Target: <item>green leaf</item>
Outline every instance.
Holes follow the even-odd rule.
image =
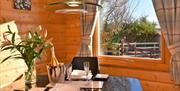
[[[35,60],[33,59],[40,57],[41,55],[44,51],[46,49],[50,47],[51,47],[49,43],[46,43],[46,42],[37,31],[36,30],[32,30],[28,32],[30,37],[26,36],[26,38],[21,41],[22,42],[16,43],[16,33],[13,33],[10,29],[10,27],[8,32],[7,30],[7,33],[10,37],[11,35],[11,40],[9,41],[11,41],[9,45],[6,45],[1,48],[3,52],[5,50],[10,50],[12,54],[13,53],[16,53],[17,51],[21,54],[17,54],[13,55],[13,54],[9,56],[5,59],[4,58],[3,62],[8,59],[11,58],[20,59],[24,59],[27,66],[31,66],[33,61]],[[40,51],[35,51],[37,47],[41,47],[42,45],[42,49],[38,50]]]
[[[13,55],[8,56],[4,59],[3,59],[1,63],[2,63],[11,58],[21,58],[21,54],[15,54]]]
[[[18,56],[20,57],[13,57],[16,59],[23,59],[25,58]]]
[[[13,32],[9,31],[7,31],[3,33],[11,34]]]
[[[40,55],[44,50],[44,47],[42,47],[39,52]]]
[[[3,48],[2,47],[2,51],[9,50],[10,49],[14,49],[14,47],[12,46],[7,46]]]
[[[12,50],[11,53],[13,53],[17,52],[17,50]]]
[[[12,36],[12,44],[14,44],[15,40],[15,31]]]
[[[9,56],[4,59],[3,59],[1,63],[5,62],[6,60],[12,57],[12,55]]]
[[[12,33],[11,28],[10,30],[10,25],[7,26],[10,33]]]
[[[22,48],[26,48],[26,46],[24,45],[17,45],[16,47],[17,49]]]
[[[1,47],[1,49],[5,48],[6,47],[11,45],[12,44],[8,44],[6,45]]]

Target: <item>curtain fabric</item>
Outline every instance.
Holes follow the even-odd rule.
[[[87,9],[88,13],[82,13],[81,16],[81,43],[79,53],[78,51],[77,56],[82,57],[88,57],[93,56],[92,53],[92,39],[94,32],[95,25],[97,17],[96,19],[97,14],[96,11],[96,6],[94,5],[85,5],[84,7],[86,11]],[[91,2],[98,3],[98,0],[91,0]]]
[[[180,0],[153,0],[153,2],[157,16],[158,17],[162,32],[164,35],[166,43],[171,54],[170,65],[170,72],[172,80],[174,80],[175,83],[180,85]]]

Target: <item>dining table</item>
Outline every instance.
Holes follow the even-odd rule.
[[[31,91],[143,91],[141,86],[140,81],[139,79],[127,77],[121,76],[110,76],[106,79],[93,79],[86,81],[88,80],[76,80],[66,81],[59,83],[53,84],[53,85],[49,83],[49,84],[44,87],[35,87],[30,90]]]

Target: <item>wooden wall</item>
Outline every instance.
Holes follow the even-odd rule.
[[[73,15],[69,14],[57,14],[50,12],[47,11],[44,7],[48,2],[55,1],[53,0],[31,0],[32,2],[32,10],[30,11],[18,10],[13,9],[13,7],[12,0],[0,0],[0,23],[4,22],[4,20],[6,21],[15,20],[17,24],[21,34],[24,34],[28,28],[37,27],[35,26],[42,25],[42,27],[47,29],[49,37],[53,37],[53,42],[55,46],[56,53],[56,57],[60,60],[62,60],[65,62],[70,62],[71,60],[76,54],[79,49],[80,43],[80,15],[78,14]],[[141,80],[141,83],[144,91],[180,91],[180,88],[172,83],[170,80],[168,69],[168,64],[165,65],[165,71],[151,70],[144,69],[140,68],[125,67],[121,66],[105,65],[102,61],[107,59],[100,58],[101,70],[102,73],[107,73],[111,75],[122,76],[126,76],[138,78]],[[46,69],[41,66],[38,67],[38,72],[40,73],[44,73]],[[96,32],[95,41],[96,39],[95,43],[94,48],[97,49],[97,38],[97,34]],[[50,55],[44,60],[48,60],[50,59]],[[98,54],[96,49],[94,54]],[[138,62],[134,64],[138,66]],[[128,66],[128,63],[124,64]],[[112,59],[108,59],[109,60],[114,60]]]
[[[21,36],[24,36],[22,35],[26,34],[27,30],[31,28],[34,28],[40,25],[45,29],[47,29],[48,33],[48,38],[53,38],[53,44],[54,42],[56,56],[59,61],[68,62],[70,62],[72,58],[72,54],[74,56],[79,48],[80,42],[80,15],[78,14],[58,14],[51,12],[50,12],[44,8],[47,3],[54,1],[56,0],[31,0],[32,4],[32,6],[31,11],[21,10],[14,9],[13,6],[12,0],[0,0],[0,24],[4,22],[15,20],[15,21],[17,25]],[[37,73],[40,74],[46,74],[46,68],[44,64],[41,63],[43,62],[37,62]],[[22,83],[17,85],[13,83],[13,84],[4,89],[6,90],[5,91],[11,90],[15,88],[22,88],[20,86],[25,85]],[[47,55],[48,56],[42,59],[42,60],[47,62],[50,60],[51,56],[50,50],[48,50]],[[15,85],[19,87],[17,87],[11,86],[13,85]]]
[[[12,1],[14,0],[0,0],[0,23],[7,21],[15,20],[19,30],[20,34],[22,35],[26,33],[28,29],[38,27],[36,26],[41,25],[43,28],[48,30],[48,36],[49,38],[53,38],[53,42],[55,47],[56,57],[61,61],[68,61],[72,59],[69,56],[67,59],[67,54],[71,56],[71,55],[75,55],[77,50],[78,50],[80,43],[80,38],[79,40],[80,32],[80,15],[78,14],[58,14],[51,12],[44,8],[46,4],[53,1],[54,0],[31,0],[32,4],[32,8],[31,11],[21,10],[13,9],[13,5]],[[38,67],[38,70],[40,73],[45,71],[45,68]],[[42,60],[50,61],[50,54],[48,51],[48,57]]]

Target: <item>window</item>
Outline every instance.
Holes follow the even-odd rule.
[[[100,16],[99,20],[100,24],[100,55],[106,55],[134,57],[148,58],[159,59],[161,58],[161,36],[159,24],[154,10],[153,5],[151,0],[102,0],[101,3],[103,7],[104,8],[100,10]]]

